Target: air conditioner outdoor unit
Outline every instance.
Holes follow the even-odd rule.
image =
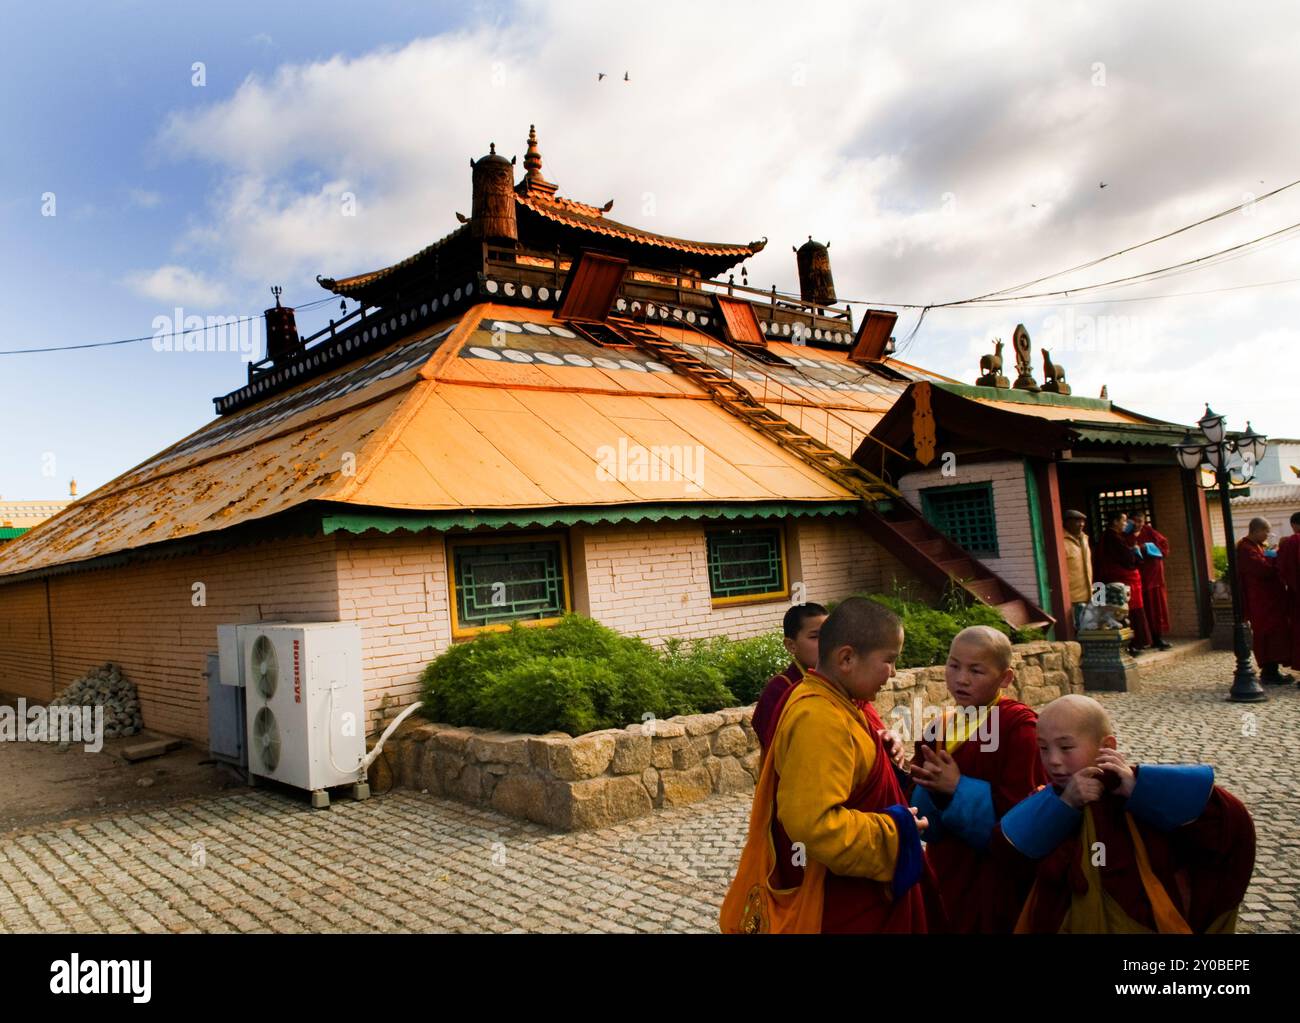
[[[239,626],[237,648],[243,659],[249,776],[267,778],[310,791],[314,808],[329,806],[328,788],[351,784],[358,799],[369,795],[360,766],[366,752],[361,663],[361,629],[353,623],[263,623]]]

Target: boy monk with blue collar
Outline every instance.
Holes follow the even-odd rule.
[[[768,755],[764,757],[754,798],[747,841],[719,918],[723,933],[831,933],[924,932],[943,915],[919,838],[927,823],[908,807],[879,733],[870,727],[855,700],[872,700],[891,677],[904,640],[901,622],[888,608],[864,598],[848,598],[821,624],[817,668],[806,672],[801,683],[793,689],[778,720]]]
[[[1015,930],[1023,933],[1228,933],[1235,930],[1237,912],[1251,877],[1255,853],[1255,833],[1250,814],[1236,798],[1215,784],[1213,768],[1207,765],[1128,765],[1120,753],[1105,709],[1093,699],[1070,694],[1048,704],[1038,716],[1038,743],[1050,783],[1002,817],[999,850],[1011,852],[1007,865],[1027,864],[1035,881]]]
[[[1014,681],[1011,640],[1002,632],[989,626],[973,626],[958,632],[951,644],[945,668],[946,685],[956,705],[926,728],[926,736],[936,745],[920,747],[921,761],[913,760],[913,805],[930,823],[925,835],[928,857],[934,870],[950,929],[957,933],[1011,933],[1029,886],[998,866],[988,848],[999,818],[1047,781],[1038,752],[1034,710],[1001,692]]]

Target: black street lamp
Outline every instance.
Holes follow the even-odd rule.
[[[1229,490],[1229,485],[1242,485],[1253,479],[1258,462],[1265,452],[1268,438],[1254,432],[1248,421],[1246,432],[1231,439],[1227,438],[1224,417],[1213,412],[1207,404],[1205,413],[1198,423],[1205,440],[1201,443],[1188,432],[1181,443],[1174,446],[1182,468],[1197,473],[1197,484],[1205,487],[1199,470],[1206,462],[1211,467],[1220,498],[1228,564],[1228,583],[1232,601],[1234,647],[1237,663],[1228,700],[1235,702],[1261,702],[1267,699],[1252,665],[1246,625],[1242,616]]]

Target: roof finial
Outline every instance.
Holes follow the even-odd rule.
[[[529,176],[540,175],[542,166],[542,161],[535,129],[535,125],[530,124],[525,160],[525,169]]]
[[[276,285],[271,287],[271,291],[276,300],[276,306],[277,308],[281,307],[280,297],[283,290],[281,286]]]
[[[558,187],[545,179],[542,173],[542,158],[538,144],[535,125],[530,124],[524,163],[526,172],[517,189],[524,194],[541,192],[552,196]]]

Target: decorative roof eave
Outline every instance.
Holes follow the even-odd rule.
[[[693,263],[713,276],[763,250],[767,242],[766,238],[746,244],[701,242],[655,234],[605,218],[604,209],[562,198],[538,194],[516,195],[517,208],[528,211],[524,217],[535,215],[543,223],[556,225],[581,237],[599,236],[603,240],[641,246],[651,252],[670,253],[683,262]],[[386,267],[345,278],[316,277],[321,286],[341,296],[367,301],[400,277],[417,275],[440,253],[469,236],[469,224],[462,224],[459,228],[404,260]]]
[[[739,260],[747,258],[763,250],[767,242],[766,238],[746,244],[702,242],[658,234],[605,218],[603,209],[565,199],[528,195],[517,195],[516,200],[519,205],[549,220],[574,228],[637,243],[695,255],[733,257]]]
[[[340,279],[322,277],[318,275],[316,279],[321,286],[343,296],[352,297],[391,277],[400,271],[420,265],[435,254],[460,238],[468,235],[468,224],[463,224],[442,238],[416,253],[397,263],[372,271]]]
[[[370,531],[412,533],[428,530],[525,529],[581,525],[612,525],[632,523],[710,519],[732,520],[749,518],[794,517],[855,514],[861,507],[861,501],[847,500],[708,502],[694,503],[680,502],[572,507],[467,510],[457,509],[440,512],[414,512],[377,508],[346,508],[322,514],[321,525],[323,533],[343,533],[357,535]]]

